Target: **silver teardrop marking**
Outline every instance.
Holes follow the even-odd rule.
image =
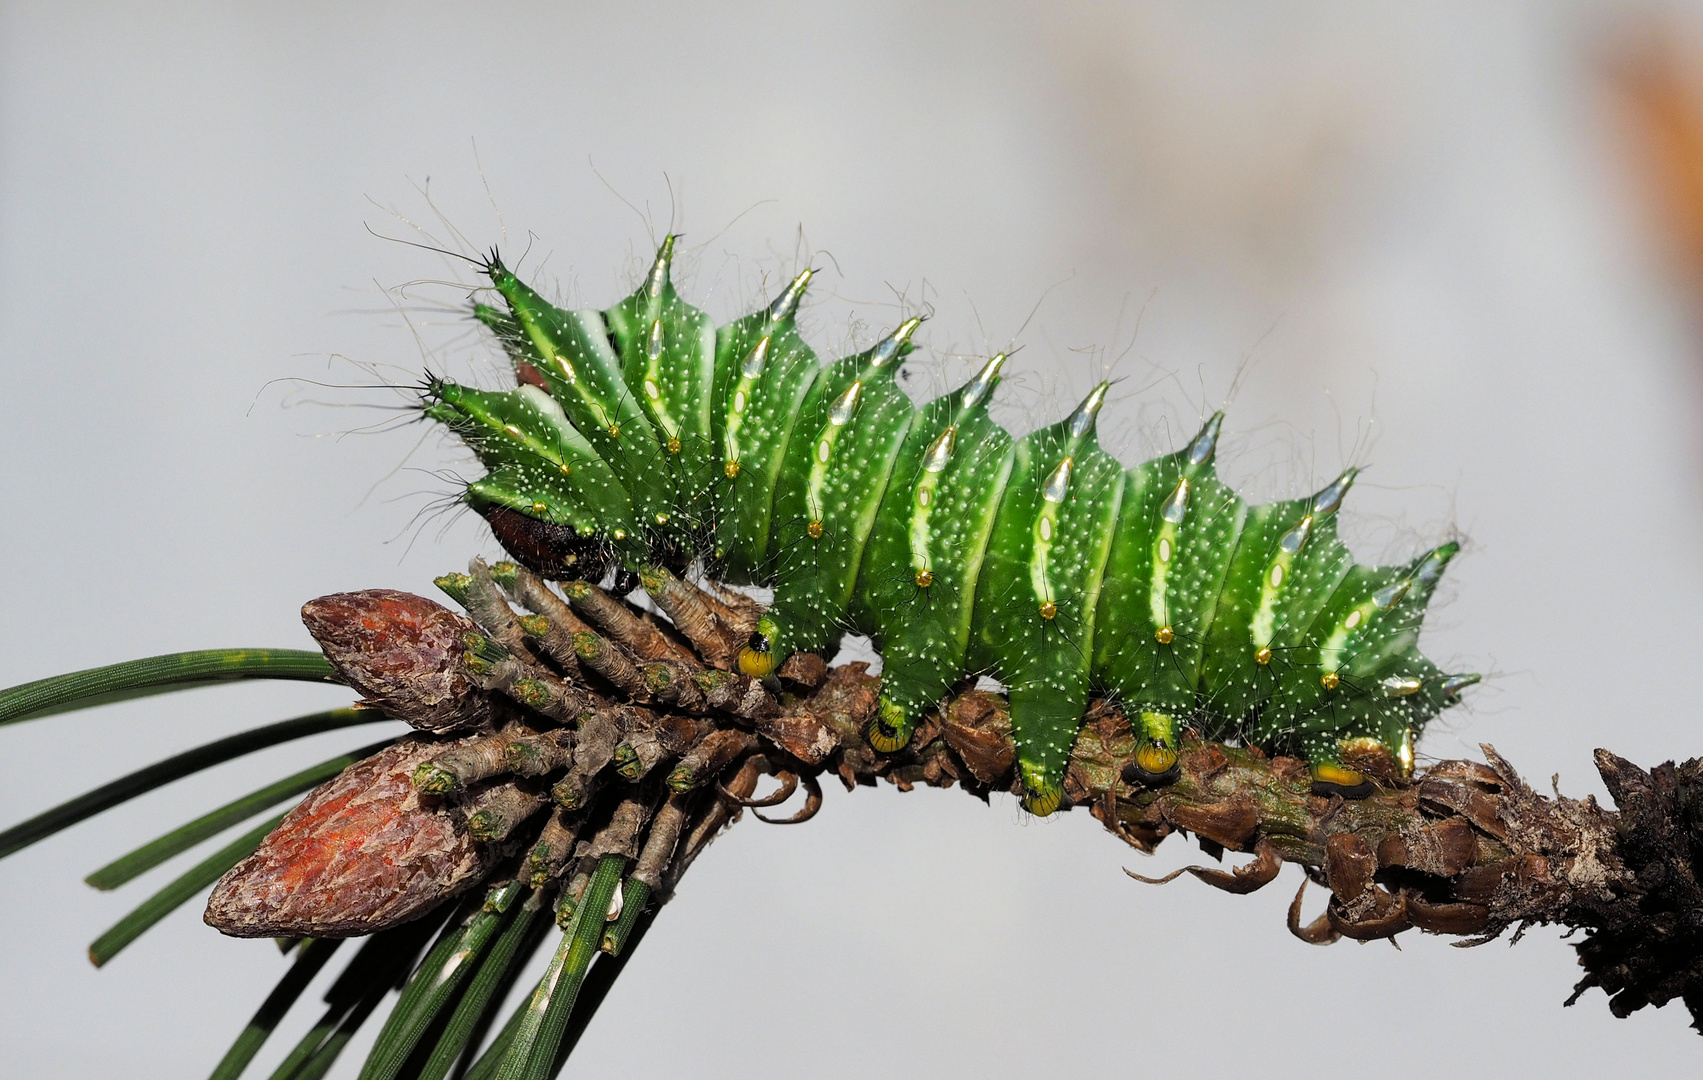
[[[1482,679],[1482,675],[1477,673],[1463,673],[1448,676],[1443,683],[1441,688],[1445,697],[1454,697],[1459,695],[1461,691],[1470,686],[1478,684]]]
[[[660,299],[668,287],[670,279],[670,266],[677,234],[668,234],[660,247],[647,281],[647,291],[650,299]]]
[[[795,315],[801,299],[814,273],[813,269],[807,268],[799,274],[770,306],[768,316],[770,321],[777,323],[790,319]]]
[[[1423,686],[1422,680],[1414,677],[1396,675],[1384,679],[1381,684],[1387,697],[1391,698],[1408,696],[1418,692]]]
[[[664,327],[661,319],[656,319],[651,326],[647,343],[647,358],[652,361],[656,361],[661,357],[664,346]]]
[[[842,427],[848,423],[854,414],[861,393],[862,385],[861,381],[854,381],[831,405],[829,416],[830,425]]]
[[[1223,412],[1216,412],[1205,424],[1188,448],[1186,461],[1193,466],[1200,466],[1210,461],[1214,454],[1224,416]]]
[[[1005,353],[1000,353],[992,357],[977,375],[965,387],[961,406],[967,410],[973,410],[981,406],[991,394],[997,381],[999,372],[1008,357]]]
[[[1313,515],[1321,517],[1333,513],[1339,509],[1348,491],[1352,486],[1359,470],[1355,468],[1348,468],[1334,481],[1315,495],[1312,508]]]
[[[1279,543],[1280,550],[1291,555],[1298,553],[1304,545],[1309,535],[1313,520],[1313,516],[1309,514],[1303,517],[1297,525],[1282,537]]]
[[[1042,496],[1045,501],[1056,504],[1063,502],[1068,492],[1073,466],[1073,458],[1068,456],[1061,460],[1046,480],[1042,490]]]
[[[1376,592],[1372,598],[1374,605],[1380,609],[1387,609],[1403,599],[1411,587],[1412,579],[1403,579]]]
[[[765,367],[771,339],[767,336],[763,336],[758,342],[744,362],[741,371],[742,377],[750,379],[754,379],[760,377]]]
[[[878,369],[886,366],[899,356],[902,346],[907,343],[921,323],[922,318],[914,317],[905,321],[890,335],[879,343],[872,352],[869,362],[871,366]]]
[[[1074,440],[1082,439],[1093,430],[1097,416],[1103,405],[1110,382],[1101,382],[1083,401],[1069,418],[1067,429],[1069,437]]]
[[[1172,524],[1180,524],[1185,516],[1188,503],[1190,485],[1188,478],[1182,478],[1162,507],[1161,516],[1163,520]]]
[[[1421,564],[1415,575],[1416,579],[1424,586],[1431,586],[1440,578],[1447,566],[1459,549],[1458,543],[1451,543],[1442,546],[1430,553]]]
[[[955,426],[948,426],[929,447],[924,457],[924,470],[931,473],[939,473],[945,470],[954,452],[957,429]]]

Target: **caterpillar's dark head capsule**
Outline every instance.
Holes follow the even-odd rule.
[[[518,562],[547,579],[564,579],[599,580],[608,568],[610,557],[607,545],[597,536],[582,536],[569,526],[545,521],[495,503],[482,503],[474,507],[487,521],[500,545]]]

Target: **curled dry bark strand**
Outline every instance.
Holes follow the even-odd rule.
[[[705,591],[662,570],[640,576],[668,622],[584,582],[567,583],[560,597],[523,568],[477,562],[459,587],[474,622],[421,598],[381,590],[318,599],[303,614],[342,677],[391,714],[435,735],[411,735],[385,775],[395,779],[405,758],[416,790],[388,787],[364,824],[310,809],[370,778],[359,764],[314,795],[216,889],[208,920],[231,933],[346,933],[420,914],[452,894],[524,856],[535,887],[583,876],[589,858],[619,852],[654,904],[665,902],[690,862],[746,808],[776,806],[804,787],[800,810],[764,821],[805,822],[821,803],[820,775],[831,772],[849,790],[861,785],[960,787],[980,797],[1017,788],[1009,716],[1003,696],[967,687],[953,694],[901,754],[881,755],[861,735],[876,706],[880,680],[858,662],[830,668],[815,656],[794,656],[768,686],[729,672],[733,646],[748,631],[755,609],[728,593]],[[1066,806],[1085,807],[1117,837],[1147,853],[1173,832],[1192,833],[1210,856],[1249,851],[1254,859],[1233,870],[1190,866],[1185,872],[1230,893],[1261,889],[1292,861],[1329,892],[1324,914],[1302,926],[1300,892],[1290,907],[1289,930],[1308,943],[1389,938],[1413,928],[1481,944],[1510,929],[1551,922],[1588,932],[1578,947],[1585,972],[1572,997],[1601,986],[1617,1016],[1680,997],[1703,1026],[1703,891],[1695,874],[1703,853],[1703,762],[1643,770],[1601,749],[1595,760],[1620,809],[1536,792],[1487,744],[1484,762],[1443,761],[1405,782],[1386,768],[1369,798],[1313,795],[1305,763],[1242,746],[1186,743],[1176,781],[1158,790],[1124,780],[1136,744],[1126,718],[1109,702],[1091,707],[1065,777]],[[394,896],[345,835],[369,825],[376,835],[409,823],[426,835],[449,837],[468,849],[451,878],[390,868]],[[255,900],[278,880],[349,881],[343,904],[319,894],[311,918]],[[571,632],[578,654],[547,646],[552,628]],[[544,622],[516,619],[491,584]],[[492,805],[506,808],[501,830],[489,826]],[[763,775],[779,782],[768,796],[755,793]],[[1379,761],[1357,763],[1378,776]]]

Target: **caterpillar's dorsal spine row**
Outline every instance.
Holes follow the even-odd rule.
[[[1357,474],[1352,467],[1312,497],[1249,508],[1214,472],[1224,414],[1214,414],[1179,452],[1127,469],[1099,447],[1095,426],[1110,384],[1100,383],[1066,419],[1016,440],[987,415],[1006,356],[997,355],[959,389],[917,408],[894,381],[922,319],[910,317],[866,351],[822,366],[796,332],[796,314],[814,273],[806,268],[768,305],[719,329],[676,294],[669,235],[637,292],[605,312],[556,309],[491,256],[486,269],[507,310],[476,304],[475,313],[509,351],[520,386],[484,392],[433,379],[426,388],[426,412],[460,434],[489,469],[464,495],[516,558],[550,577],[580,578],[702,561],[726,582],[774,586],[776,599],[737,662],[746,675],[768,678],[793,651],[827,649],[847,627],[872,635],[884,653],[883,696],[866,733],[878,751],[899,751],[950,687],[972,673],[988,673],[1007,685],[1026,807],[1044,815],[1060,805],[1064,768],[1092,692],[1121,699],[1140,743],[1130,781],[1161,784],[1174,771],[1182,727],[1306,754],[1323,788],[1354,793],[1367,779],[1346,756],[1381,760],[1395,773],[1411,770],[1414,732],[1479,676],[1444,674],[1416,651],[1425,604],[1459,544],[1446,544],[1405,567],[1359,567],[1336,536],[1336,515]]]

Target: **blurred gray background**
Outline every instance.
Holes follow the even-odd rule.
[[[1348,534],[1363,559],[1398,559],[1459,532],[1469,541],[1424,637],[1428,654],[1492,677],[1426,736],[1423,755],[1457,756],[1488,740],[1530,776],[1601,795],[1589,754],[1603,744],[1643,764],[1698,754],[1703,634],[1703,349],[1684,227],[1645,84],[1625,73],[1667,55],[1681,103],[1703,11],[1619,4],[1006,5],[907,2],[848,5],[0,5],[0,550],[6,563],[0,685],[156,652],[221,645],[309,645],[295,613],[307,597],[365,586],[431,592],[430,577],[496,551],[477,519],[420,519],[468,461],[418,425],[378,434],[402,396],[341,387],[440,372],[494,380],[493,357],[454,313],[468,268],[372,235],[499,243],[560,297],[603,306],[625,293],[670,222],[685,231],[684,291],[725,319],[805,259],[824,270],[809,318],[815,343],[832,353],[928,304],[911,386],[926,395],[998,347],[1022,345],[1002,405],[1019,430],[1054,419],[1103,374],[1123,377],[1103,431],[1128,462],[1177,445],[1213,407],[1229,408],[1223,473],[1254,499],[1307,492],[1350,462],[1368,467],[1352,499]],[[1189,879],[1149,889],[1119,870],[1160,873],[1200,857],[1181,841],[1144,860],[1079,814],[1027,820],[1009,799],[837,790],[809,828],[738,827],[696,866],[579,1048],[577,1074],[759,1077],[1318,1074],[1582,1076],[1696,1063],[1703,1048],[1678,1005],[1614,1021],[1597,991],[1566,1011],[1574,953],[1548,928],[1471,951],[1413,933],[1388,945],[1308,947],[1282,929],[1297,872],[1254,897],[1230,898]],[[271,943],[223,940],[185,908],[97,973],[83,946],[196,856],[109,895],[81,886],[81,875],[208,805],[374,736],[369,729],[270,751],[170,787],[0,864],[0,1072],[29,1077],[204,1076],[285,967]],[[0,729],[0,822],[9,824],[127,770],[227,732],[346,700],[330,688],[261,686],[198,691]],[[318,1012],[305,1002],[254,1067],[263,1076]],[[338,1065],[352,1077],[376,1023]]]

